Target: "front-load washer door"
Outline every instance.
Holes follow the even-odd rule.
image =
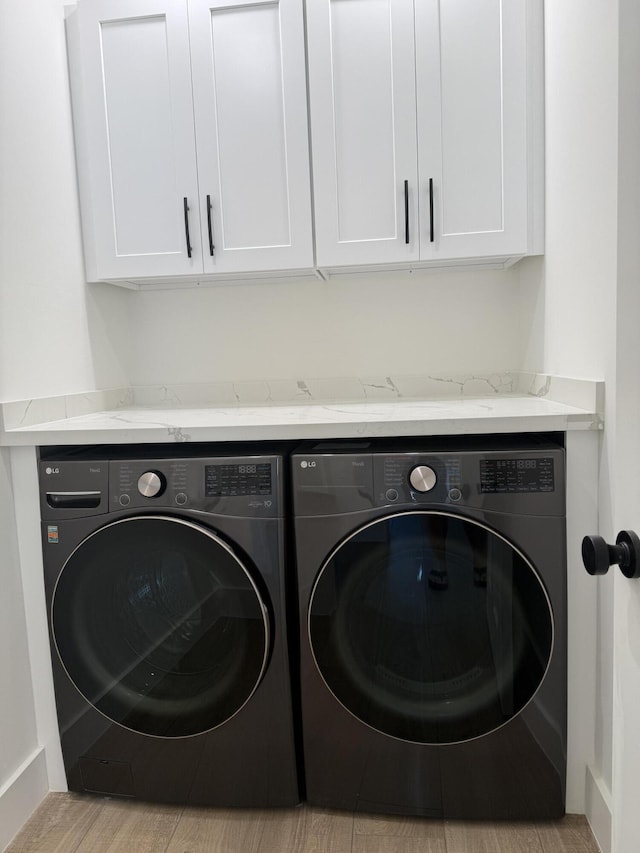
[[[546,590],[532,563],[507,540],[484,525],[452,514],[424,511],[384,517],[360,528],[335,548],[321,568],[312,591],[308,616],[309,641],[316,664],[329,690],[350,713],[369,726],[392,737],[425,744],[455,743],[480,737],[504,725],[527,705],[541,684],[549,664],[553,646],[553,613]]]
[[[73,683],[87,701],[112,721],[141,734],[171,738],[198,734],[224,724],[244,706],[259,684],[266,667],[270,643],[270,620],[267,606],[249,568],[227,543],[205,528],[185,520],[159,516],[140,516],[112,522],[86,538],[69,557],[59,576],[52,599],[52,632],[59,657]]]

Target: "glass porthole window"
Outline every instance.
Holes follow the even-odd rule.
[[[107,718],[138,733],[164,737],[186,737],[215,728],[236,714],[250,698],[264,675],[269,648],[270,630],[268,610],[250,570],[225,542],[202,526],[180,519],[148,516],[124,519],[105,526],[84,540],[69,557],[59,576],[52,602],[52,630],[60,660],[80,693]]]
[[[348,711],[375,730],[406,741],[434,744],[456,743],[478,737],[498,728],[520,712],[533,697],[545,675],[553,648],[553,613],[544,585],[532,564],[505,539],[481,524],[455,515],[425,511],[386,516],[359,529],[336,548],[319,571],[313,590],[308,617],[309,638],[316,663],[329,689]]]

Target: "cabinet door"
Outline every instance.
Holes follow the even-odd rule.
[[[228,272],[311,267],[313,262],[304,37],[302,0],[188,0],[190,24],[202,235],[206,272]]]
[[[307,0],[307,19],[309,80],[317,265],[324,266],[412,261],[418,259],[415,84],[412,0]],[[405,208],[405,180],[408,194]]]
[[[416,70],[421,219],[420,224],[421,256],[424,260],[522,254],[527,251],[527,71],[526,0],[422,0],[416,3]]]
[[[202,271],[187,16],[185,4],[166,0],[85,0],[69,21],[70,59],[87,274],[89,280],[198,273]],[[187,243],[187,227],[190,227],[191,252]]]

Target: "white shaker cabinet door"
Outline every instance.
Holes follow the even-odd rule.
[[[188,0],[191,41],[202,237],[205,273],[303,268],[313,264],[303,11],[301,0]]]
[[[68,23],[71,77],[84,236],[87,280],[191,274],[202,271],[187,12],[184,4],[161,0],[95,0],[81,3]]]
[[[416,112],[412,0],[306,0],[311,131],[317,264],[321,267],[411,261],[419,258],[417,202]]]
[[[420,235],[422,260],[465,258],[523,254],[527,252],[528,167],[527,154],[527,59],[526,4],[533,0],[421,0],[415,4],[416,28],[416,72],[421,216]]]

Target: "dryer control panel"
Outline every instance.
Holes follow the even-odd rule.
[[[524,513],[538,515],[562,515],[565,511],[564,486],[564,450],[555,448],[547,450],[511,451],[489,451],[485,452],[380,454],[373,457],[374,501],[378,504],[408,503],[423,506],[426,502],[504,512]]]
[[[292,462],[294,492],[297,514],[307,515],[355,512],[375,507],[421,508],[436,505],[440,508],[462,508],[537,515],[565,515],[564,474],[564,449],[556,447],[510,450],[506,448],[452,452],[444,451],[390,452],[386,450],[357,453],[343,452],[294,454]]]

